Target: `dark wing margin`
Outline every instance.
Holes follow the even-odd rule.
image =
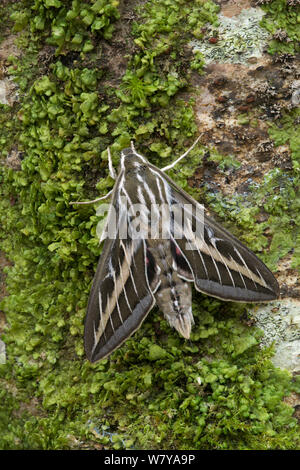
[[[160,172],[161,176],[169,184],[172,203],[176,209],[185,207],[185,215],[186,221],[183,227],[176,226],[176,216],[172,232],[174,236],[171,240],[171,247],[174,261],[177,267],[178,273],[183,279],[194,282],[196,289],[204,293],[224,300],[246,302],[260,302],[273,300],[279,297],[279,287],[276,279],[263,262],[250,250],[235,237],[209,217],[204,208],[195,201],[172,181],[168,176]],[[177,236],[181,229],[181,238]]]
[[[152,288],[156,285],[155,274],[155,266],[148,259],[146,243],[143,239],[134,240],[117,238],[113,240],[106,238],[103,250],[94,279],[89,299],[85,324],[84,338],[86,355],[91,362],[95,362],[105,357],[117,348],[138,329],[155,302],[152,292]],[[147,265],[151,265],[151,290],[148,281]]]

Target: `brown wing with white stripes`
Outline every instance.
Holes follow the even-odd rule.
[[[85,351],[90,361],[94,362],[108,355],[117,348],[138,329],[155,302],[149,286],[147,274],[154,284],[155,271],[148,258],[146,245],[144,240],[122,240],[118,238],[114,240],[106,240],[94,280],[89,300],[85,325]]]

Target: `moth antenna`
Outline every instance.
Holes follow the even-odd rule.
[[[112,188],[106,195],[96,199],[89,201],[84,202],[76,201],[72,201],[68,203],[70,204],[83,205],[87,204],[91,204],[99,201],[102,200],[106,199],[112,194],[113,190]]]
[[[190,152],[196,145],[202,136],[204,134],[200,134],[198,137],[189,149],[182,155],[172,163],[169,165],[160,170],[164,172],[172,168],[181,160],[187,156]]]
[[[111,154],[109,146],[107,149],[108,157],[109,173],[111,177],[115,180],[117,176],[116,177],[116,173],[112,163],[112,159]]]

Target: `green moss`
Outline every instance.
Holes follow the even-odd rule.
[[[2,164],[15,144],[23,154],[21,171],[14,171],[3,164],[0,168],[1,196],[0,204],[1,248],[13,263],[13,267],[7,268],[7,295],[0,305],[6,314],[7,328],[3,336],[7,349],[7,363],[0,365],[0,393],[3,405],[0,411],[0,447],[7,449],[47,449],[92,448],[100,444],[107,448],[210,449],[290,449],[299,447],[299,436],[292,409],[281,402],[284,396],[299,389],[299,382],[292,382],[289,373],[276,369],[270,361],[272,350],[259,348],[260,331],[242,324],[240,318],[246,307],[195,294],[193,309],[195,320],[191,341],[185,341],[172,331],[159,312],[154,310],[138,332],[108,359],[92,365],[83,356],[83,323],[90,286],[100,251],[96,234],[98,218],[92,206],[72,207],[70,201],[88,199],[107,192],[113,184],[107,170],[107,145],[111,146],[114,163],[118,163],[119,151],[134,138],[138,147],[153,163],[170,162],[196,137],[197,129],[190,90],[190,67],[201,71],[202,57],[186,57],[183,47],[207,21],[216,24],[217,6],[211,2],[178,0],[150,0],[139,7],[130,38],[128,63],[124,75],[116,77],[105,64],[112,59],[97,47],[88,47],[110,36],[113,24],[120,14],[125,15],[115,2],[63,2],[59,0],[25,1],[15,3],[15,29],[22,31],[19,45],[29,44],[29,32],[33,35],[34,45],[29,47],[19,62],[12,58],[11,72],[20,86],[20,103],[12,109],[5,107],[0,120],[2,144],[1,153]],[[257,251],[264,250],[267,245],[263,224],[253,222],[258,209],[238,198],[229,200],[217,195],[219,214],[243,230],[245,240]],[[287,219],[281,220],[287,199],[293,195],[294,179],[278,203],[272,203],[271,192],[277,180],[280,185],[286,176],[278,173],[268,175],[255,197],[258,205],[268,204],[274,227],[281,221],[280,231],[286,239]],[[206,152],[200,145],[189,155],[189,165],[172,170],[169,175],[194,195],[198,192],[189,187],[188,180]],[[281,127],[274,127],[270,131],[276,143],[285,138],[296,151],[296,139],[289,116]],[[236,158],[211,151],[211,159],[218,163],[220,171],[239,167]],[[272,263],[276,263],[272,253],[263,255]],[[276,239],[274,230],[274,254],[281,242]],[[291,244],[297,233],[290,229]],[[217,200],[209,193],[212,208]],[[41,59],[46,50],[49,55],[46,62]],[[296,200],[287,209],[294,212]],[[50,52],[44,44],[54,45]]]
[[[300,9],[299,5],[289,6],[286,0],[274,0],[265,5],[261,6],[266,13],[261,23],[261,25],[269,31],[273,36],[275,33],[275,38],[269,42],[269,51],[271,54],[278,53],[289,53],[293,54],[299,51],[299,43],[300,35],[299,31],[300,17]],[[276,39],[276,32],[281,31],[286,33],[282,39]]]
[[[300,126],[299,120],[300,112],[299,108],[296,108],[289,112],[286,112],[278,124],[271,124],[269,131],[270,137],[273,139],[276,146],[283,145],[287,143],[291,151],[291,157],[295,174],[299,173],[300,165],[300,152],[299,148],[300,140],[299,132]]]
[[[112,20],[113,21],[119,18],[119,13],[117,8],[119,4],[119,0],[99,0],[92,2],[81,2],[78,0],[70,0],[66,1],[56,0],[24,0],[21,4],[23,8],[18,8],[15,12],[11,14],[11,19],[15,22],[14,27],[14,31],[21,31],[28,26],[33,36],[33,40],[40,41],[41,37],[45,38],[47,43],[56,47],[58,53],[68,50],[79,50],[85,53],[90,52],[94,47],[91,35],[92,33],[95,40],[99,36],[109,40],[112,36],[113,30]]]

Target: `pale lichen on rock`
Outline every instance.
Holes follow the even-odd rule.
[[[262,57],[268,39],[270,34],[259,25],[264,13],[260,8],[249,8],[241,11],[239,15],[231,17],[224,16],[221,11],[219,15],[219,25],[217,29],[218,41],[212,44],[209,40],[204,41],[195,39],[191,42],[191,46],[202,53],[205,59],[206,63],[216,62],[223,63],[231,63],[242,64],[247,63],[249,59]],[[208,31],[213,35],[214,27],[208,27]]]
[[[259,307],[254,314],[256,321],[256,325],[263,330],[264,334],[261,341],[261,346],[268,346],[274,343],[275,353],[272,361],[276,366],[287,369],[295,373],[300,371],[300,304],[299,300],[291,299],[285,299],[265,305]]]
[[[13,105],[13,104],[17,99],[18,98],[17,89],[16,85],[9,79],[5,78],[0,80],[0,104],[11,106]]]

